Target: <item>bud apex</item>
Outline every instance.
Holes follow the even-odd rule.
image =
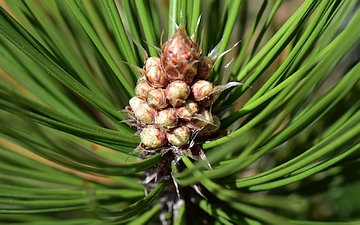
[[[176,32],[162,47],[161,64],[164,70],[167,77],[170,81],[179,80],[186,82],[188,84],[190,84],[197,72],[197,66],[199,55],[199,51],[197,45],[187,34],[184,27],[180,26]]]

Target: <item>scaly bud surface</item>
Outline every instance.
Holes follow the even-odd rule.
[[[187,119],[188,120],[198,112],[199,108],[198,104],[192,100],[187,100],[185,103],[185,105],[181,107],[175,109],[176,111],[176,115],[181,118],[183,119]]]
[[[155,57],[150,57],[145,64],[145,72],[146,78],[152,86],[159,88],[165,88],[168,83],[167,77],[166,76],[161,66],[160,59],[161,58]],[[150,61],[149,63],[147,62]]]
[[[213,64],[212,60],[209,57],[205,56],[201,56],[199,59],[197,72],[196,77],[197,79],[201,79],[205,80],[209,78],[211,74],[212,70]]]
[[[147,101],[150,106],[156,110],[159,110],[168,106],[168,101],[166,97],[165,90],[161,89],[157,88],[159,89],[154,89],[149,92],[147,96]]]
[[[186,101],[190,94],[190,88],[185,82],[181,81],[173,81],[167,86],[166,91],[166,96],[169,101],[170,104],[174,107],[179,107],[185,104]]]
[[[135,87],[135,90],[136,96],[146,101],[148,93],[154,88],[147,82],[147,81],[143,76],[142,78],[140,78]]]
[[[200,101],[204,99],[209,98],[211,93],[213,89],[213,85],[211,82],[204,80],[197,80],[191,87],[192,94],[195,101]]]
[[[190,138],[191,132],[189,128],[187,126],[183,125],[183,126],[178,127],[166,132],[167,139],[169,142],[170,143],[175,146],[182,146],[188,144]]]
[[[167,77],[170,81],[179,80],[186,82],[188,84],[190,84],[197,73],[197,67],[199,55],[198,45],[188,36],[184,27],[180,26],[176,32],[162,47],[161,64],[164,70]]]
[[[146,147],[154,149],[159,148],[163,146],[167,143],[166,135],[164,131],[160,128],[162,127],[151,125],[153,126],[148,126],[142,130],[141,134],[140,135],[142,142]]]
[[[158,112],[155,118],[156,124],[157,124],[165,128],[169,128],[173,127],[177,125],[178,119],[174,108],[171,108],[169,107]]]

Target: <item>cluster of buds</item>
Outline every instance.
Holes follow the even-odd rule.
[[[220,125],[220,119],[211,112],[211,107],[223,90],[240,84],[236,82],[231,82],[227,84],[215,86],[211,82],[207,80],[211,74],[214,63],[220,57],[213,54],[206,56],[202,55],[194,39],[188,36],[183,26],[179,26],[176,32],[167,42],[162,45],[160,57],[153,57],[147,58],[143,68],[139,70],[142,74],[137,83],[135,89],[136,96],[130,99],[129,104],[125,110],[129,117],[128,124],[136,126],[141,139],[141,143],[137,149],[138,150],[161,152],[163,155],[171,149],[176,156],[186,155],[194,159],[204,159],[205,155],[199,146],[197,140],[198,136],[202,138],[211,135],[219,129]]]

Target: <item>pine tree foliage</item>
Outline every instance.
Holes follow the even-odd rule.
[[[305,0],[283,23],[276,19],[291,1],[245,1],[176,1],[86,0],[16,1],[8,0],[1,3],[0,16],[0,224],[7,224],[257,224],[358,224],[360,207],[358,174],[360,150],[360,65],[359,61],[360,11],[357,1],[338,0],[330,1]],[[190,35],[196,33],[194,37],[204,55],[213,54],[219,55],[239,42],[232,50],[216,61],[209,80],[217,85],[233,82],[243,82],[242,86],[231,87],[222,93],[212,107],[211,111],[220,118],[222,135],[203,141],[201,147],[206,155],[206,160],[199,160],[183,155],[177,160],[157,152],[146,157],[134,151],[140,142],[135,129],[124,123],[128,116],[123,111],[135,93],[134,89],[140,73],[133,66],[143,68],[145,60],[142,48],[151,56],[159,56],[157,49],[176,32],[177,24],[182,24]]]

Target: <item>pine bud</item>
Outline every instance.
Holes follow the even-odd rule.
[[[151,87],[147,81],[143,76],[142,78],[140,78],[135,87],[135,90],[136,96],[142,99],[146,100],[147,98],[148,93],[154,88],[152,87]]]
[[[193,99],[196,101],[200,101],[210,97],[211,93],[213,89],[213,85],[211,82],[204,80],[198,80],[193,84],[191,88],[192,94]]]
[[[129,103],[133,112],[134,112],[136,119],[137,119],[143,123],[146,124],[153,124],[155,121],[155,115],[156,111],[148,105],[146,101],[141,99],[137,97],[132,97],[134,98],[130,99]]]
[[[211,74],[212,70],[213,62],[209,57],[205,56],[201,56],[199,59],[199,60],[196,78],[205,80],[209,78]]]
[[[190,92],[190,88],[189,87],[185,82],[181,81],[174,81],[169,84],[165,90],[167,99],[168,99],[170,104],[174,107],[179,107],[185,104],[186,101],[189,96]]]
[[[147,101],[150,106],[157,110],[164,108],[168,106],[168,102],[166,98],[166,95],[164,90],[159,88],[160,89],[154,89],[149,92],[147,97]]]
[[[190,84],[197,72],[197,66],[199,55],[199,51],[196,43],[188,36],[184,27],[180,26],[176,32],[162,47],[161,63],[167,77],[170,81],[179,80],[186,82],[188,84]]]
[[[198,112],[199,108],[198,104],[195,102],[191,100],[187,100],[185,103],[185,105],[181,107],[175,109],[176,113],[177,116],[183,119],[188,119],[195,115]]]
[[[205,154],[199,144],[218,136],[219,132],[215,132],[220,128],[220,119],[211,113],[211,107],[223,91],[231,87],[243,84],[238,82],[230,82],[224,85],[215,86],[207,80],[210,76],[215,62],[230,50],[218,55],[220,43],[206,56],[201,56],[195,38],[196,30],[192,38],[188,36],[183,25],[180,25],[174,35],[161,46],[161,57],[148,57],[146,51],[141,47],[143,55],[147,58],[143,69],[130,65],[144,75],[138,81],[135,88],[136,97],[129,100],[129,105],[123,111],[130,119],[123,121],[131,126],[137,127],[137,133],[141,138],[141,143],[136,150],[145,150],[141,156],[145,158],[158,151],[164,156],[168,151],[172,151],[172,157],[166,157],[163,161],[173,160],[178,161],[183,154],[196,160],[200,159],[207,161]],[[158,166],[158,171],[164,171]],[[209,162],[207,168],[211,168]]]
[[[163,71],[162,66],[161,68],[160,58],[156,57],[150,57],[146,62],[145,64],[146,78],[149,82],[149,83],[155,87],[162,88],[166,87],[166,86],[168,82],[167,78]]]
[[[166,132],[167,139],[169,142],[170,143],[175,146],[182,146],[187,144],[190,138],[191,134],[191,133],[190,129],[186,126],[182,126],[178,127]]]
[[[167,142],[166,136],[165,132],[161,129],[161,127],[155,125],[153,126],[148,126],[142,130],[141,134],[140,135],[142,142],[146,147],[153,148],[153,149],[158,148],[164,146]]]
[[[173,127],[177,125],[178,119],[176,115],[175,110],[174,108],[167,108],[158,112],[155,118],[156,124],[157,124],[165,128],[169,128]]]

